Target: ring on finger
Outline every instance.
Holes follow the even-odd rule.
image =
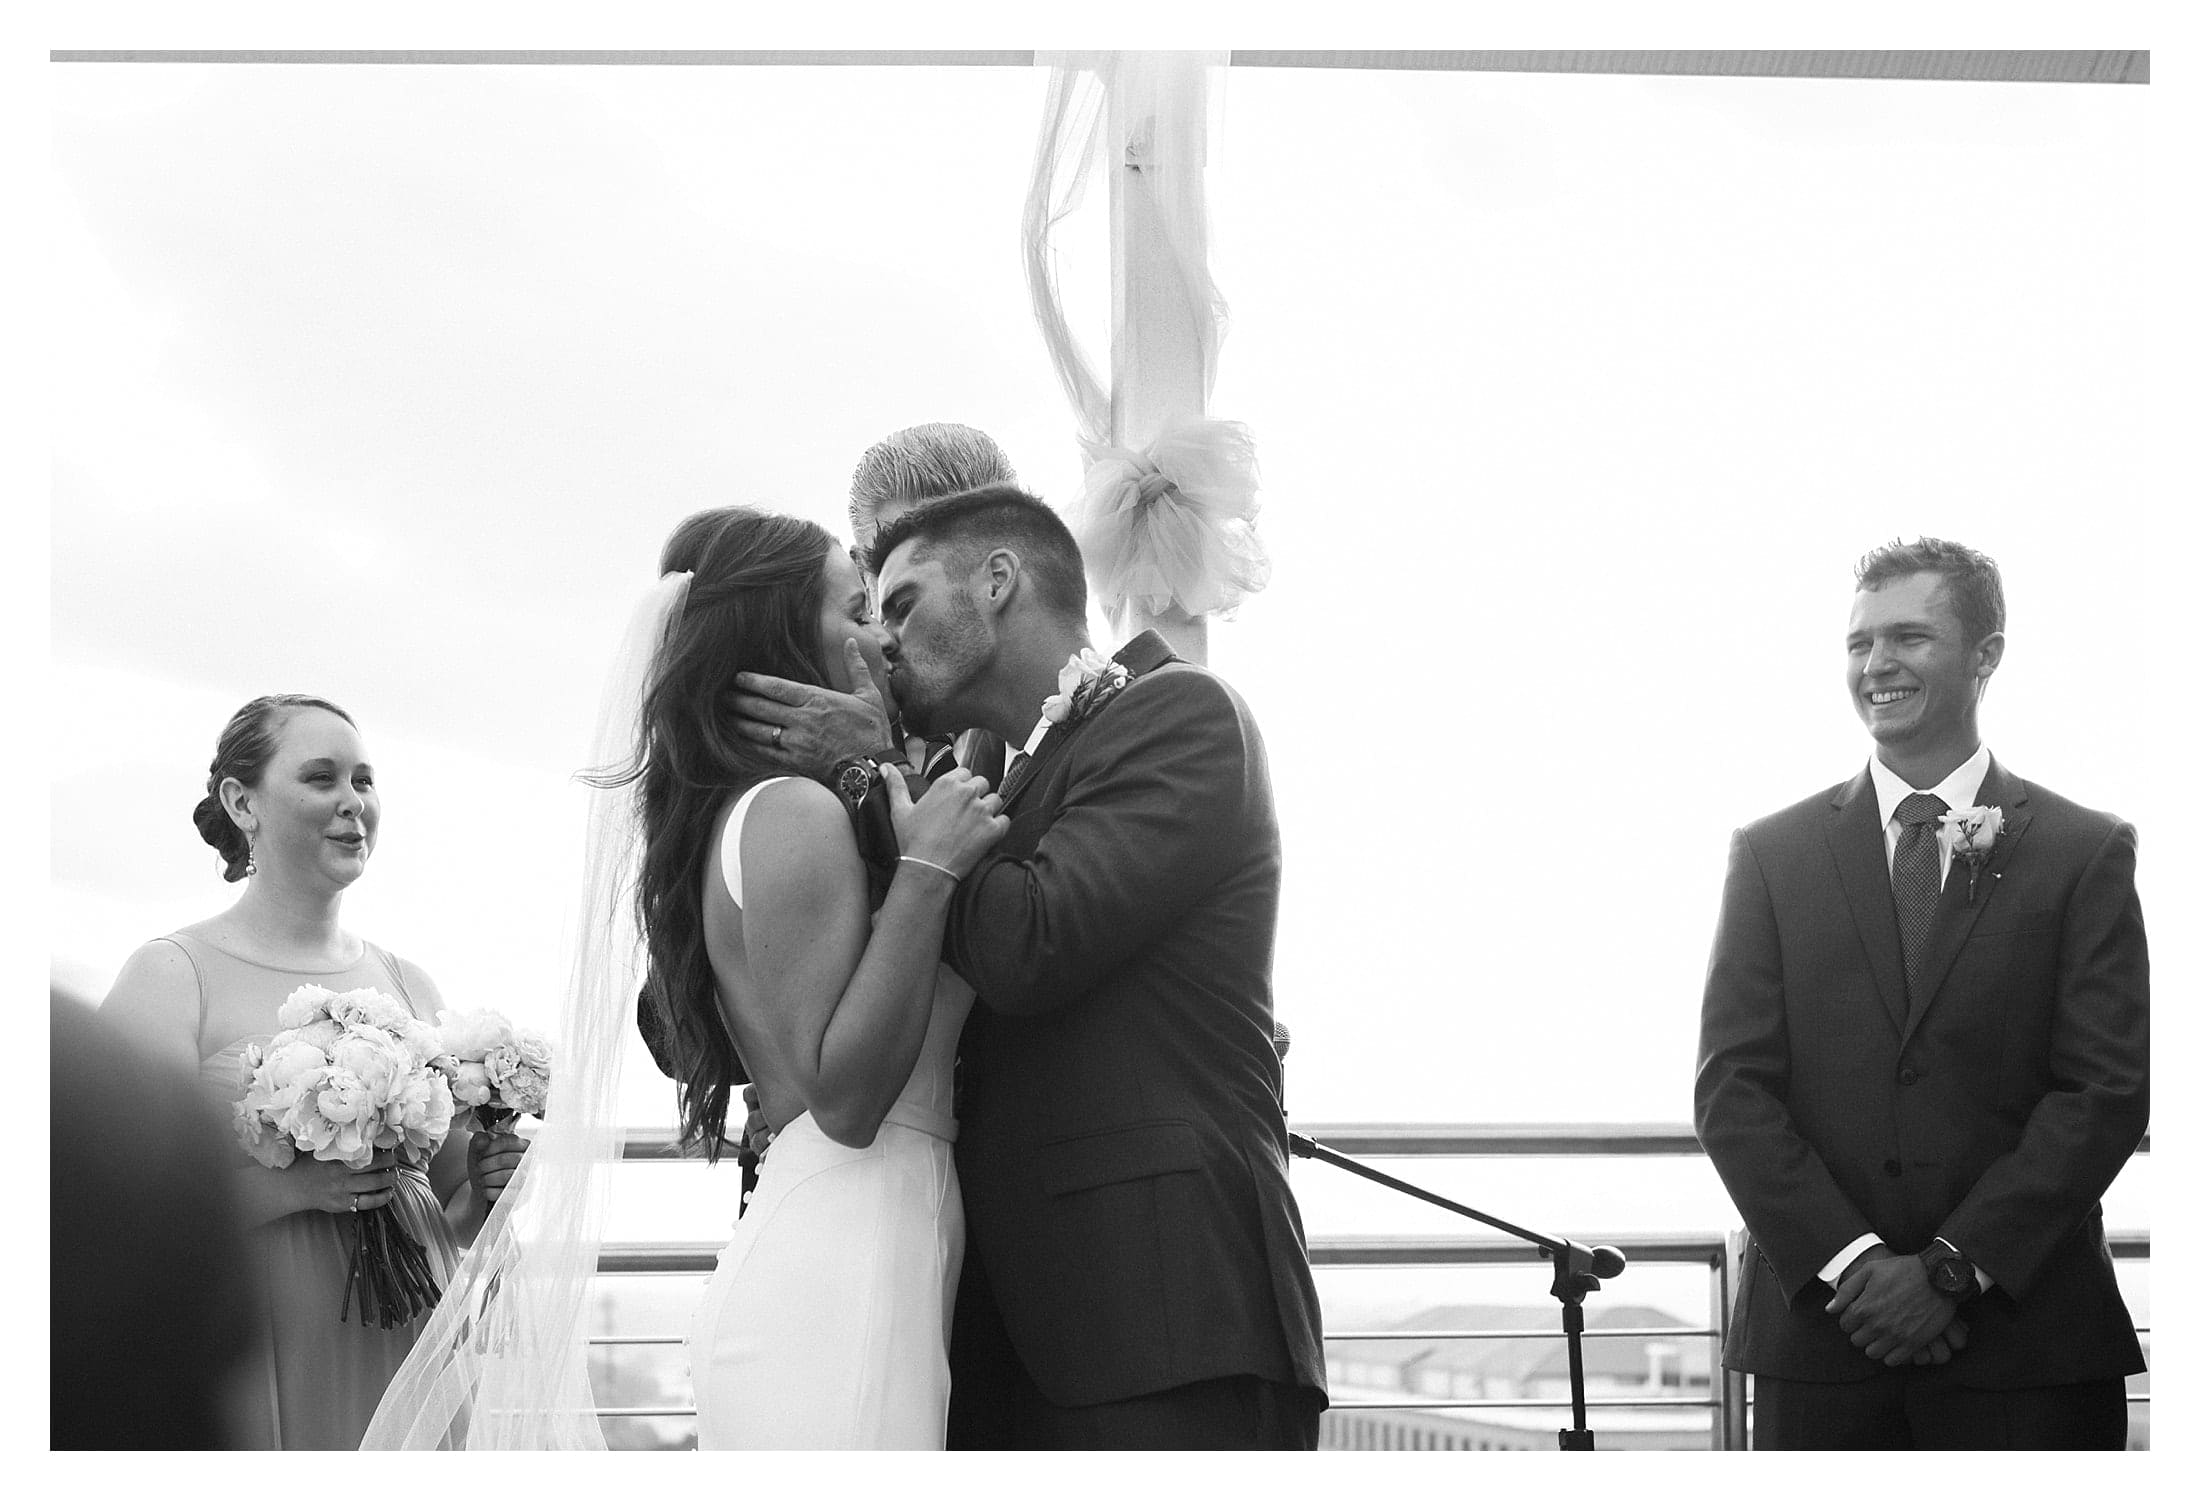
[[[356,1215],[359,1211],[359,1206],[360,1196],[357,1192],[350,1194],[350,1212]]]
[[[772,743],[775,748],[781,747],[783,740],[785,726],[774,726],[772,734]]]

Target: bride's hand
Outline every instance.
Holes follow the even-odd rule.
[[[944,869],[958,878],[967,875],[1007,832],[1010,820],[1000,814],[1001,800],[984,779],[960,767],[933,781],[920,800],[912,802],[898,768],[886,764],[880,768],[886,782],[897,841],[904,856]]]
[[[296,1209],[338,1214],[381,1208],[395,1199],[398,1172],[389,1153],[378,1153],[369,1168],[356,1170],[339,1161],[323,1160],[300,1154],[287,1168],[279,1169],[286,1187],[291,1190]]]

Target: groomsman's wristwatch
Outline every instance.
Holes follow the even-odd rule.
[[[881,762],[896,764],[906,775],[911,769],[905,756],[896,750],[880,755],[869,755],[841,760],[834,765],[829,773],[830,784],[852,810],[860,807],[880,779]]]
[[[1964,1255],[1945,1239],[1937,1239],[1920,1254],[1920,1260],[1931,1288],[1962,1303],[1978,1295],[1980,1288],[1973,1265]]]
[[[859,807],[879,777],[879,763],[875,758],[867,757],[845,759],[835,764],[830,773],[831,785],[851,809]]]
[[[899,852],[889,803],[880,772],[881,757],[866,756],[838,761],[829,774],[830,785],[850,812],[859,852],[881,882],[891,877]],[[874,901],[884,896],[882,888],[872,893]]]

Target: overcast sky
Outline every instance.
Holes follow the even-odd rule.
[[[1869,749],[1841,687],[1850,563],[1893,535],[1949,534],[1999,557],[2009,578],[2010,647],[1983,716],[1989,744],[2020,774],[2138,821],[2159,993],[2190,994],[2193,879],[2156,828],[2169,766],[2160,690],[2190,677],[2145,613],[2161,533],[2146,453],[2151,256],[2150,88],[1248,71],[1230,74],[1213,172],[1216,271],[1233,316],[1211,412],[1254,428],[1276,583],[1213,633],[1212,661],[1252,699],[1273,753],[1288,868],[1276,980],[1297,1120],[1685,1120],[1702,973],[1730,828],[1854,773]],[[382,777],[383,845],[345,909],[349,924],[426,966],[452,1001],[554,1019],[585,742],[603,662],[672,522],[706,504],[762,502],[842,526],[847,474],[868,442],[911,421],[966,420],[998,435],[1034,490],[1066,503],[1079,477],[1072,421],[1030,320],[1016,233],[1046,79],[1037,69],[74,66],[51,69],[56,240],[51,663],[70,734],[51,776],[54,970],[96,995],[133,947],[229,900],[187,819],[223,719],[263,691],[323,693],[357,714]],[[669,1098],[649,1079],[631,1097],[636,1119],[669,1117]]]

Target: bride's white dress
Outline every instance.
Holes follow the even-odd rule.
[[[973,999],[969,986],[943,965],[936,980],[929,1028],[910,1078],[870,1146],[858,1150],[834,1143],[806,1113],[787,1123],[767,1152],[748,1211],[738,1219],[692,1324],[689,1345],[701,1449],[943,1448],[949,1389],[946,1343],[964,1245],[964,1221],[953,1157],[952,1086],[958,1036]],[[721,866],[736,904],[740,903],[739,833],[756,791],[747,792],[728,819],[721,847]]]

